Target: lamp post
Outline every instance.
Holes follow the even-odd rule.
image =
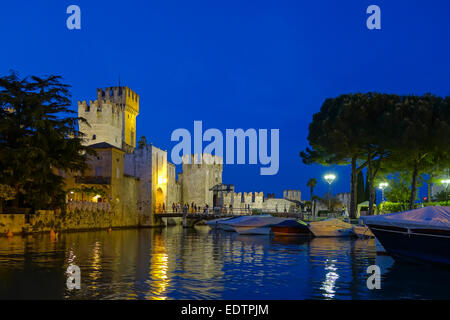
[[[380,189],[382,193],[382,197],[381,201],[382,203],[382,207],[381,205],[382,210],[381,210],[383,214],[383,208],[384,210],[383,206],[384,200],[384,190],[388,185],[388,183],[384,182],[381,183],[380,182],[378,188]]]
[[[388,185],[389,184],[385,182],[381,182],[383,183],[380,183],[378,187],[382,192],[382,202],[384,202],[384,190]]]
[[[445,185],[445,187],[446,201],[445,206],[447,206],[448,200],[448,186],[450,183],[450,179],[445,179],[441,180],[441,183]]]
[[[336,178],[337,177],[333,174],[326,174],[324,177],[324,178],[327,182],[329,184],[328,207],[330,213],[331,211],[331,185]]]

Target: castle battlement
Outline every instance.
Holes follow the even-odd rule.
[[[136,145],[136,118],[139,113],[139,95],[129,88],[116,86],[118,87],[107,87],[103,89],[97,89],[97,100],[89,100],[89,103],[85,100],[78,102],[78,114],[87,120],[88,124],[83,122],[79,122],[80,131],[87,135],[86,144],[91,144],[101,142],[106,142],[119,148],[123,149],[127,152],[132,152]]]
[[[201,154],[198,158],[198,154],[192,154],[190,155],[184,155],[182,158],[183,165],[191,165],[195,164],[206,165],[217,165],[222,166],[223,164],[223,157],[213,155],[209,154]]]
[[[288,200],[301,201],[301,191],[299,190],[284,190],[283,193],[283,198]]]
[[[125,86],[114,86],[116,87],[97,88],[97,100],[105,103],[112,102],[120,105],[124,108],[129,109],[126,111],[133,112],[136,117],[139,113],[139,100],[140,98],[138,94],[129,88]]]

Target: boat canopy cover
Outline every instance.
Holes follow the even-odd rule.
[[[233,225],[241,222],[246,220],[255,218],[255,216],[238,216],[240,217],[235,217],[228,219],[216,222],[219,224],[222,224]],[[273,217],[270,215],[262,215],[258,217]]]
[[[350,224],[335,218],[327,218],[327,219],[319,221],[314,221],[309,223],[311,227],[312,226],[336,228],[347,229],[348,229],[352,227],[352,225]]]
[[[287,219],[275,225],[272,226],[281,227],[290,227],[299,228],[303,228],[307,227],[307,224],[304,222],[300,220],[297,220]]]
[[[387,214],[375,216],[365,216],[360,218],[367,224],[375,224],[387,226],[394,226],[408,228],[422,228],[441,229],[450,230],[450,207],[433,206],[429,206],[408,211]]]
[[[291,219],[281,218],[269,216],[252,216],[254,217],[249,217],[249,219],[245,219],[237,222],[235,223],[234,221],[230,224],[237,227],[241,226],[250,227],[258,227],[269,226],[273,225],[278,224],[286,220],[293,220]]]

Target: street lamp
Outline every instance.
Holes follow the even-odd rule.
[[[329,185],[329,192],[328,199],[329,197],[328,203],[329,201],[328,206],[329,212],[331,212],[331,185],[336,178],[337,177],[333,174],[326,174],[324,177],[324,178],[327,182]]]
[[[380,189],[382,193],[382,197],[381,202],[382,202],[381,207],[381,211],[383,214],[384,210],[384,204],[383,206],[384,200],[384,190],[388,185],[388,183],[384,182],[381,183],[380,182],[378,188]]]
[[[445,187],[446,201],[445,206],[447,206],[448,198],[448,186],[450,183],[450,179],[445,179],[441,180],[441,183],[445,185]]]
[[[381,183],[380,182],[378,187],[382,192],[382,202],[384,202],[384,190],[388,185],[388,183],[384,182]]]

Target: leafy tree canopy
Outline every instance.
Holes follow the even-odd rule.
[[[69,109],[71,104],[70,99],[69,86],[60,82],[62,77],[50,75],[42,78],[35,76],[20,78],[16,73],[12,73],[0,78],[0,183],[8,185],[14,188],[16,195],[15,206],[23,205],[37,209],[44,209],[62,206],[65,196],[63,178],[59,175],[59,171],[83,171],[86,167],[86,155],[95,153],[83,145],[83,136],[77,129],[78,121],[86,121],[73,115],[76,112]]]

